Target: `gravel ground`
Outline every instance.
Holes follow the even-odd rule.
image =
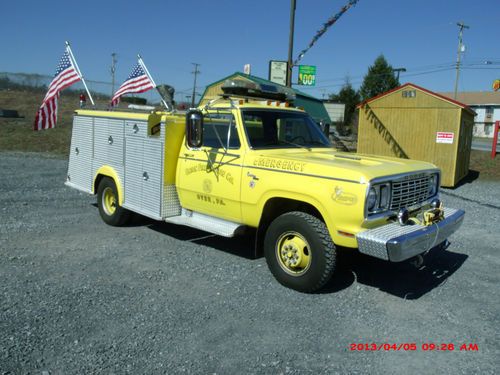
[[[109,227],[100,220],[94,198],[63,186],[67,161],[35,154],[0,153],[0,359],[0,374],[212,374],[254,373],[259,374],[408,373],[495,374],[499,367],[499,244],[500,183],[478,180],[442,194],[445,205],[466,209],[465,222],[446,250],[432,251],[426,256],[426,265],[420,270],[405,264],[391,264],[347,250],[340,251],[337,275],[322,293],[307,295],[283,288],[272,278],[263,258],[251,260],[251,237],[227,239],[183,227],[139,219],[127,228]],[[351,351],[351,344],[395,344],[416,343],[416,350]],[[428,344],[445,345],[447,351],[426,351]],[[459,351],[461,344],[477,344],[477,351]]]

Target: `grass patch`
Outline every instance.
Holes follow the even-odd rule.
[[[58,119],[56,128],[34,132],[33,125],[36,113],[41,104],[45,94],[39,92],[15,90],[0,90],[0,108],[4,109],[17,110],[19,114],[22,118],[0,118],[0,151],[12,151],[49,153],[62,156],[67,156],[69,152],[71,137],[73,111],[79,107],[79,94],[72,92],[63,92],[58,101]],[[97,102],[105,105],[105,101],[102,100]]]
[[[484,151],[472,150],[471,153],[470,164],[469,169],[475,171],[479,172],[479,178],[487,180],[500,180],[500,150],[494,159],[491,158],[491,151]]]

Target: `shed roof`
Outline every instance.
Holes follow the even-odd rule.
[[[410,87],[423,92],[436,98],[457,106],[464,109],[474,115],[476,114],[468,105],[444,95],[434,92],[419,86],[412,83],[407,83],[371,98],[364,101],[356,106],[359,108],[364,106],[365,104],[370,103],[400,90]]]
[[[457,93],[457,99],[461,102],[465,103],[470,106],[473,105],[500,105],[500,91],[498,92],[461,92]],[[451,97],[455,94],[451,92],[442,92],[441,95]]]
[[[306,112],[316,121],[329,121],[329,116],[321,100],[310,95],[293,88],[292,89],[296,95],[294,103],[296,106],[303,107]],[[246,74],[242,72],[236,72],[208,85],[207,86],[202,96],[203,99],[209,87],[219,84],[225,81],[225,80],[237,77],[244,78],[259,84],[272,85],[280,87],[286,87],[277,83],[255,76]]]

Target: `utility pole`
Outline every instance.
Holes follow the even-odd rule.
[[[193,91],[191,101],[191,108],[194,108],[195,104],[196,88],[197,76],[200,72],[197,68],[201,65],[197,63],[191,63],[195,66],[195,70],[191,73],[194,74],[194,80]]]
[[[296,0],[291,0],[290,21],[289,44],[288,54],[287,71],[287,80],[286,84],[288,88],[292,86],[291,80],[292,81],[293,62],[292,59],[293,50],[294,30],[294,24],[296,4]]]
[[[459,39],[457,55],[456,70],[456,76],[454,92],[454,98],[456,101],[457,97],[458,85],[460,68],[461,60],[461,55],[463,47],[463,30],[465,29],[469,29],[470,27],[466,25],[462,21],[457,23],[457,25],[459,28]]]
[[[112,57],[112,63],[110,69],[112,81],[111,96],[112,98],[114,94],[115,80],[116,62],[117,62],[116,57],[116,53],[113,52],[111,55]]]
[[[400,72],[406,72],[406,68],[394,68],[393,71],[394,72],[398,73],[396,77],[398,82],[399,84]]]

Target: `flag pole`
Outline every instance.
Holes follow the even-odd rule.
[[[77,72],[80,77],[90,100],[93,106],[95,106],[95,104],[89,90],[82,74],[79,68],[75,58],[72,52],[70,45],[68,41],[66,41],[66,47],[68,51],[75,66]]]
[[[148,77],[151,81],[155,87],[155,88],[159,93],[159,91],[156,84],[146,66],[140,54],[138,54],[137,57],[138,57],[138,61],[139,63],[146,73]],[[161,101],[166,108],[170,113],[172,110],[168,105],[161,95],[160,94],[161,100]]]

